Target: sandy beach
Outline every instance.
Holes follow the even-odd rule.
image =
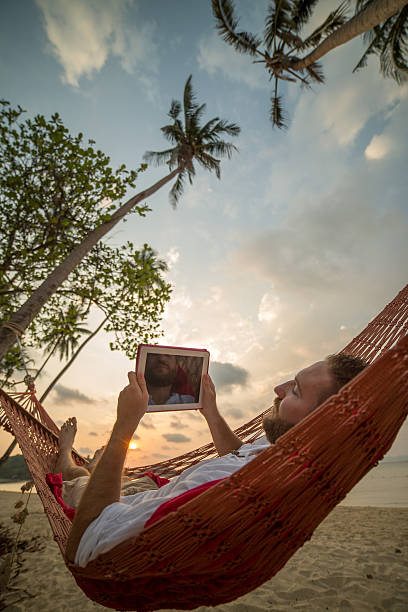
[[[279,574],[259,588],[233,602],[215,608],[199,607],[198,611],[216,610],[243,612],[300,610],[313,612],[326,610],[381,611],[406,612],[408,603],[408,508],[338,507],[317,529],[311,541],[298,551]],[[0,608],[12,612],[35,611],[48,612],[77,611],[84,612],[105,608],[87,599],[78,588],[63,562],[37,495],[32,495],[29,505],[29,514],[23,526],[20,540],[26,540],[25,549],[18,555],[9,589],[3,596]],[[11,519],[16,501],[20,498],[19,493],[0,491],[0,523],[15,534],[18,527]]]

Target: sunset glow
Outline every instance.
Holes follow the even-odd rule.
[[[135,441],[131,441],[129,444],[129,449],[131,450],[135,450],[137,447],[137,443]]]

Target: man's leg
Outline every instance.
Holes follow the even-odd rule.
[[[72,458],[72,447],[77,429],[76,417],[71,417],[62,425],[59,436],[59,452],[54,470],[55,473],[62,473],[62,479],[67,481],[82,476],[89,476],[90,472],[84,467],[76,465]]]

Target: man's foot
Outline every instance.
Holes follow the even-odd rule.
[[[105,447],[106,446],[102,446],[102,447],[96,450],[93,457],[86,466],[89,471],[92,471],[94,468],[101,454],[102,454]]]
[[[59,446],[60,452],[66,450],[71,451],[77,430],[77,424],[76,417],[70,417],[61,427],[59,438]]]

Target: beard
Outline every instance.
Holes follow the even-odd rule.
[[[263,420],[263,427],[267,438],[270,443],[274,444],[278,438],[284,434],[291,429],[294,425],[288,423],[279,417],[279,408],[281,400],[279,398],[275,398],[273,407],[268,413],[264,415]]]
[[[167,368],[160,371],[151,366],[145,370],[145,379],[148,386],[153,387],[165,387],[173,385],[176,377],[177,372],[177,368],[173,369]]]

